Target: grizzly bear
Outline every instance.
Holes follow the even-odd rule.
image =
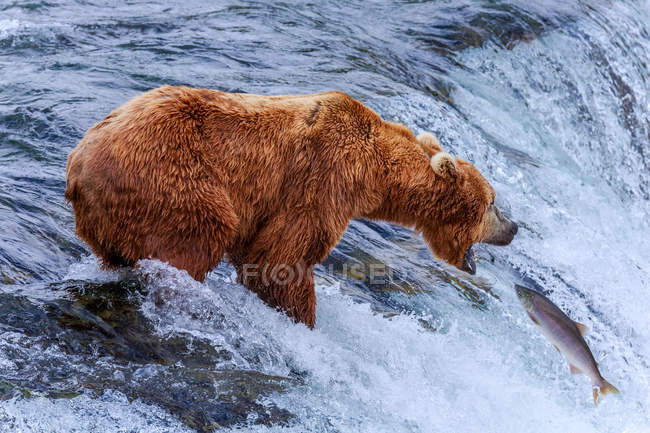
[[[65,198],[73,204],[77,233],[107,267],[133,265],[140,259],[159,259],[187,272],[201,282],[225,255],[237,270],[239,280],[263,300],[311,328],[316,320],[313,266],[323,260],[336,245],[352,218],[383,220],[419,230],[435,256],[467,272],[475,273],[475,263],[471,248],[475,242],[509,245],[518,226],[504,217],[494,204],[495,191],[472,164],[445,153],[434,136],[426,132],[417,137],[405,126],[382,120],[375,112],[343,93],[334,91],[309,95],[262,96],[166,85],[133,98],[91,127],[68,157]]]

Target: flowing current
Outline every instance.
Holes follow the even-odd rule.
[[[168,432],[228,430],[315,432],[650,432],[650,101],[648,93],[650,54],[650,5],[646,0],[513,2],[473,0],[418,2],[273,2],[132,1],[111,5],[96,0],[4,1],[0,5],[0,432]],[[251,93],[280,94],[342,89],[388,119],[437,134],[447,150],[474,163],[495,186],[498,204],[521,228],[510,247],[478,247],[477,276],[470,276],[434,260],[417,233],[385,223],[354,220],[330,257],[316,270],[318,307],[315,331],[293,323],[233,280],[233,269],[223,262],[202,285],[164,263],[143,260],[137,270],[105,272],[74,233],[74,217],[64,198],[66,157],[87,129],[128,98],[165,83]],[[621,396],[608,396],[594,409],[588,377],[569,374],[568,364],[541,335],[522,310],[512,287],[516,282],[543,292],[574,319],[591,327],[587,339],[604,377],[620,389]],[[374,264],[390,269],[382,281],[368,281],[363,272]]]

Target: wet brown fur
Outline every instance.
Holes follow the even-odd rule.
[[[436,256],[460,267],[465,250],[488,232],[484,216],[494,197],[494,191],[472,164],[457,159],[441,176],[432,168],[430,157],[442,151],[435,137],[424,134],[418,141],[407,127],[382,120],[375,112],[340,91],[308,95],[265,96],[227,93],[205,89],[166,86],[146,92],[122,105],[90,129],[68,158],[66,198],[73,204],[78,234],[108,266],[131,265],[143,258],[157,258],[186,271],[200,282],[225,254],[238,271],[241,281],[268,303],[312,328],[315,320],[315,298],[312,266],[323,260],[339,240],[352,218],[381,219],[420,230]],[[274,265],[285,264],[300,277],[284,285],[268,281],[268,275],[246,276],[245,264],[256,264],[262,269],[272,269]]]

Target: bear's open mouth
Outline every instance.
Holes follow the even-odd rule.
[[[463,258],[462,270],[470,274],[474,275],[476,272],[476,263],[474,254],[472,250],[471,244],[466,251]]]

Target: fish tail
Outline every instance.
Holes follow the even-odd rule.
[[[600,402],[603,395],[610,394],[620,394],[619,390],[606,380],[603,379],[603,382],[598,386],[593,386],[593,393],[594,403],[597,407]]]

